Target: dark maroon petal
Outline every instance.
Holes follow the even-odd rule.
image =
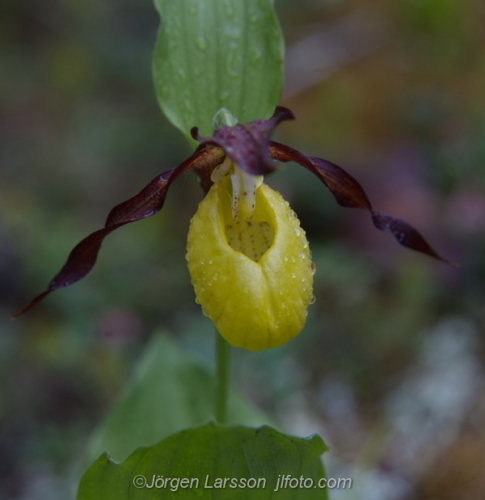
[[[168,189],[174,180],[186,171],[196,167],[216,166],[222,162],[224,157],[223,151],[217,147],[208,147],[198,151],[176,168],[167,171],[153,179],[146,187],[135,196],[113,208],[107,218],[104,228],[94,232],[81,241],[71,252],[66,263],[50,283],[46,291],[36,297],[13,317],[15,318],[25,313],[37,304],[51,292],[71,285],[80,280],[90,272],[95,263],[104,238],[114,230],[128,223],[149,217],[157,213],[162,209]]]
[[[277,107],[272,117],[268,120],[258,120],[245,124],[239,123],[232,127],[228,126],[224,126],[217,130],[212,137],[203,137],[199,135],[197,128],[192,129],[191,133],[194,139],[198,140],[202,144],[214,144],[220,146],[242,170],[253,175],[264,175],[273,172],[276,168],[275,164],[271,162],[268,152],[269,139],[273,130],[281,121],[294,119],[293,114],[288,109],[281,107]]]
[[[406,247],[420,252],[426,254],[439,260],[443,260],[427,242],[419,232],[406,222],[393,216],[382,212],[372,211],[372,219],[375,227],[383,231],[392,233],[400,244]]]
[[[124,224],[152,216],[158,212],[163,206],[169,185],[171,184],[170,180],[174,174],[175,169],[171,169],[155,178],[141,191],[136,195],[128,200],[114,207],[110,212],[105,223],[105,227],[107,227],[119,224]]]
[[[285,145],[271,141],[270,146],[270,156],[274,159],[284,162],[292,161],[296,162],[305,167],[320,178],[335,197],[337,201],[341,206],[355,208],[372,209],[371,205],[363,189],[360,185],[353,177],[340,167],[326,160],[318,158],[306,156],[294,149]]]
[[[271,158],[283,162],[293,161],[305,167],[317,176],[327,187],[341,206],[368,210],[371,214],[374,225],[377,229],[393,234],[401,245],[457,267],[457,265],[442,258],[427,242],[420,233],[409,224],[402,220],[391,215],[380,212],[374,210],[362,187],[353,177],[340,167],[326,160],[307,156],[292,148],[271,140],[269,150]]]

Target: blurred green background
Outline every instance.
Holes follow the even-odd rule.
[[[413,223],[445,257],[462,263],[459,271],[397,246],[392,237],[374,229],[367,213],[339,208],[329,193],[307,172],[292,164],[266,180],[287,198],[307,231],[317,269],[314,304],[304,333],[284,347],[261,353],[235,352],[233,372],[237,384],[247,396],[276,419],[284,430],[304,436],[317,431],[333,449],[326,459],[331,475],[354,478],[353,491],[333,492],[333,498],[385,500],[432,499],[466,500],[485,497],[485,365],[484,338],[485,238],[485,4],[480,0],[280,0],[276,1],[287,43],[287,77],[283,104],[293,110],[298,120],[282,125],[275,138],[303,151],[336,162],[359,179],[376,207]],[[202,197],[196,177],[188,174],[175,184],[160,215],[123,228],[106,239],[94,272],[77,285],[55,293],[29,314],[12,323],[10,316],[47,285],[77,241],[101,226],[111,207],[133,195],[157,174],[178,164],[191,153],[181,134],[169,125],[157,107],[151,76],[151,58],[159,19],[150,1],[2,0],[0,12],[0,499],[67,499],[72,466],[127,379],[149,336],[162,325],[183,348],[209,363],[212,355],[212,326],[195,302],[184,255],[189,221]]]

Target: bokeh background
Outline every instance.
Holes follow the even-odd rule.
[[[376,208],[395,214],[414,224],[443,255],[462,264],[457,270],[399,247],[391,236],[375,230],[367,213],[338,207],[329,192],[302,168],[289,164],[267,181],[289,200],[307,232],[316,265],[315,297],[305,331],[287,346],[263,353],[235,352],[233,373],[241,390],[288,431],[303,435],[318,431],[333,448],[326,461],[332,474],[355,479],[352,491],[333,492],[333,498],[385,500],[465,500],[485,497],[485,354],[484,350],[485,224],[485,4],[479,0],[278,0],[277,4],[287,43],[287,77],[283,104],[294,110],[298,120],[281,126],[276,138],[306,152],[338,163],[360,180]],[[47,285],[77,241],[100,226],[111,207],[134,194],[157,174],[180,163],[191,152],[180,133],[169,124],[158,109],[151,79],[151,57],[159,21],[150,1],[1,0],[0,17],[0,499],[68,499],[71,466],[128,378],[151,333],[162,325],[183,348],[209,360],[213,341],[210,324],[195,303],[184,256],[187,227],[201,197],[196,177],[187,175],[173,186],[164,209],[157,217],[125,227],[107,238],[95,269],[82,283],[54,294],[28,315],[12,323],[10,316]]]

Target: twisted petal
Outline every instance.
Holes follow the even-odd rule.
[[[277,107],[272,117],[268,120],[258,120],[245,124],[238,124],[232,127],[228,126],[224,126],[217,130],[212,137],[203,137],[199,135],[197,127],[194,127],[191,132],[193,138],[197,140],[202,144],[214,144],[220,146],[242,170],[253,175],[264,175],[275,171],[275,165],[270,159],[268,152],[269,138],[274,128],[281,122],[285,120],[293,120],[294,116],[291,111],[283,107]]]
[[[159,212],[163,207],[168,189],[174,180],[186,171],[195,167],[216,166],[223,161],[224,153],[220,148],[210,146],[198,151],[176,168],[169,170],[158,176],[136,195],[128,200],[114,207],[109,214],[103,228],[94,232],[81,241],[70,253],[66,263],[50,283],[47,290],[37,296],[21,310],[12,317],[15,318],[27,312],[49,294],[57,289],[69,286],[80,280],[90,272],[96,261],[99,250],[105,237],[116,229],[126,224],[149,217]]]
[[[232,217],[230,184],[222,181],[215,184],[201,203],[191,222],[188,238],[187,256],[189,269],[197,298],[205,313],[212,319],[221,335],[232,345],[250,350],[262,350],[282,345],[300,333],[306,321],[306,312],[312,298],[313,275],[311,268],[311,258],[307,240],[294,213],[280,195],[264,184],[256,190],[256,212],[250,221],[234,221]]]
[[[353,177],[340,167],[326,160],[320,158],[307,156],[288,146],[272,141],[271,140],[269,150],[270,157],[281,162],[295,161],[316,175],[327,187],[341,206],[364,209],[370,212],[374,226],[378,229],[392,234],[401,245],[424,254],[451,265],[456,266],[458,265],[446,260],[435,251],[418,231],[405,221],[391,215],[374,210],[362,187]]]

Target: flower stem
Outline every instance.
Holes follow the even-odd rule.
[[[228,391],[229,364],[230,362],[230,346],[222,336],[216,331],[216,368],[215,391],[215,417],[217,422],[221,424],[226,423],[227,419]]]

